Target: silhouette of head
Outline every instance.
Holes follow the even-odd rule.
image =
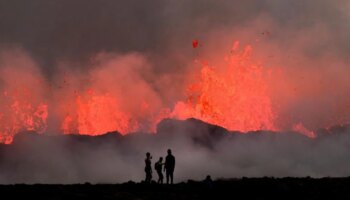
[[[150,157],[150,153],[148,151],[146,154],[147,159],[148,158]]]
[[[168,149],[167,151],[168,155],[171,155],[172,153],[171,149]]]
[[[209,175],[207,175],[206,180],[211,180],[211,176]]]
[[[160,156],[159,161],[162,161],[163,159],[163,157],[161,157]]]

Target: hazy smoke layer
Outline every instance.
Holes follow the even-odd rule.
[[[282,133],[260,132],[246,135],[230,133],[223,129],[205,124],[192,119],[185,122],[169,121],[163,123],[157,135],[141,134],[133,134],[123,137],[117,134],[111,134],[97,137],[81,136],[56,136],[46,137],[35,135],[19,135],[12,145],[1,148],[1,164],[0,183],[80,183],[84,182],[103,183],[125,182],[130,180],[138,182],[144,179],[144,165],[145,153],[149,152],[153,155],[152,166],[161,156],[165,157],[167,148],[171,148],[176,158],[175,180],[178,182],[190,179],[202,180],[209,173],[213,178],[273,176],[277,177],[294,176],[310,176],[314,177],[335,176],[347,176],[350,172],[350,164],[348,156],[350,150],[348,146],[350,141],[349,131],[348,127],[339,127],[316,139],[311,139],[294,132]],[[155,170],[152,178],[157,179]]]

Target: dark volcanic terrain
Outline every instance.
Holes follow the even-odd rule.
[[[18,198],[35,199],[66,199],[70,198],[77,199],[112,199],[135,200],[147,199],[148,200],[173,200],[181,200],[188,199],[192,200],[215,199],[291,199],[306,199],[310,200],[315,199],[350,199],[350,178],[324,178],[320,179],[304,178],[284,178],[280,179],[268,178],[242,178],[244,179],[224,180],[220,180],[209,183],[203,182],[190,181],[173,185],[159,185],[155,184],[147,185],[139,183],[130,182],[116,185],[110,184],[102,184],[92,185],[88,183],[84,184],[70,185],[4,185],[0,186],[0,191],[3,197],[8,197],[12,199]]]

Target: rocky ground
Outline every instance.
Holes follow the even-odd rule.
[[[350,178],[324,178],[320,179],[304,178],[283,178],[279,179],[273,178],[244,178],[242,179],[220,180],[205,182],[189,181],[185,183],[180,183],[172,185],[159,185],[154,183],[149,185],[141,183],[130,182],[122,184],[98,184],[94,185],[90,183],[69,185],[0,185],[0,191],[3,197],[34,199],[66,199],[70,198],[77,199],[150,199],[165,199],[169,200],[174,199],[178,200],[187,199],[195,200],[196,199],[292,199],[350,199]]]

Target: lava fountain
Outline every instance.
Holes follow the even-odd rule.
[[[268,79],[273,75],[272,69],[268,69],[257,62],[252,58],[253,48],[249,45],[242,48],[237,40],[227,55],[222,56],[223,60],[216,62],[195,61],[194,65],[200,65],[200,69],[185,75],[190,80],[188,85],[184,85],[182,92],[186,94],[184,100],[173,100],[173,106],[166,105],[161,101],[162,91],[155,91],[150,84],[141,77],[140,72],[147,63],[137,55],[122,57],[122,62],[108,61],[89,74],[89,78],[82,84],[79,78],[74,75],[69,76],[70,80],[64,80],[65,85],[57,89],[43,80],[38,71],[28,72],[19,68],[15,70],[17,76],[22,77],[19,86],[13,79],[9,79],[13,74],[0,77],[6,82],[2,89],[0,112],[0,143],[11,143],[14,135],[22,130],[29,130],[41,133],[52,129],[48,118],[54,118],[59,125],[58,131],[67,134],[84,134],[93,136],[115,131],[125,134],[138,131],[154,132],[157,123],[165,118],[174,118],[179,119],[196,118],[208,123],[218,125],[230,130],[245,132],[259,130],[281,130],[275,123],[278,116],[278,110],[274,109],[269,89]],[[305,136],[314,137],[313,133],[308,130],[301,123],[294,126],[295,130],[303,132]],[[196,39],[193,48],[197,50],[201,46]],[[45,90],[36,90],[36,88],[45,88]]]
[[[252,47],[248,45],[241,51],[237,40],[234,44],[230,54],[225,57],[223,66],[210,65],[205,61],[200,71],[199,80],[187,87],[187,93],[188,99],[177,103],[171,115],[173,117],[184,119],[192,117],[200,119],[206,122],[224,127],[231,130],[236,130],[244,132],[255,130],[275,130],[274,120],[275,116],[271,104],[271,100],[268,94],[266,80],[267,74],[262,66],[257,64],[251,59]]]

